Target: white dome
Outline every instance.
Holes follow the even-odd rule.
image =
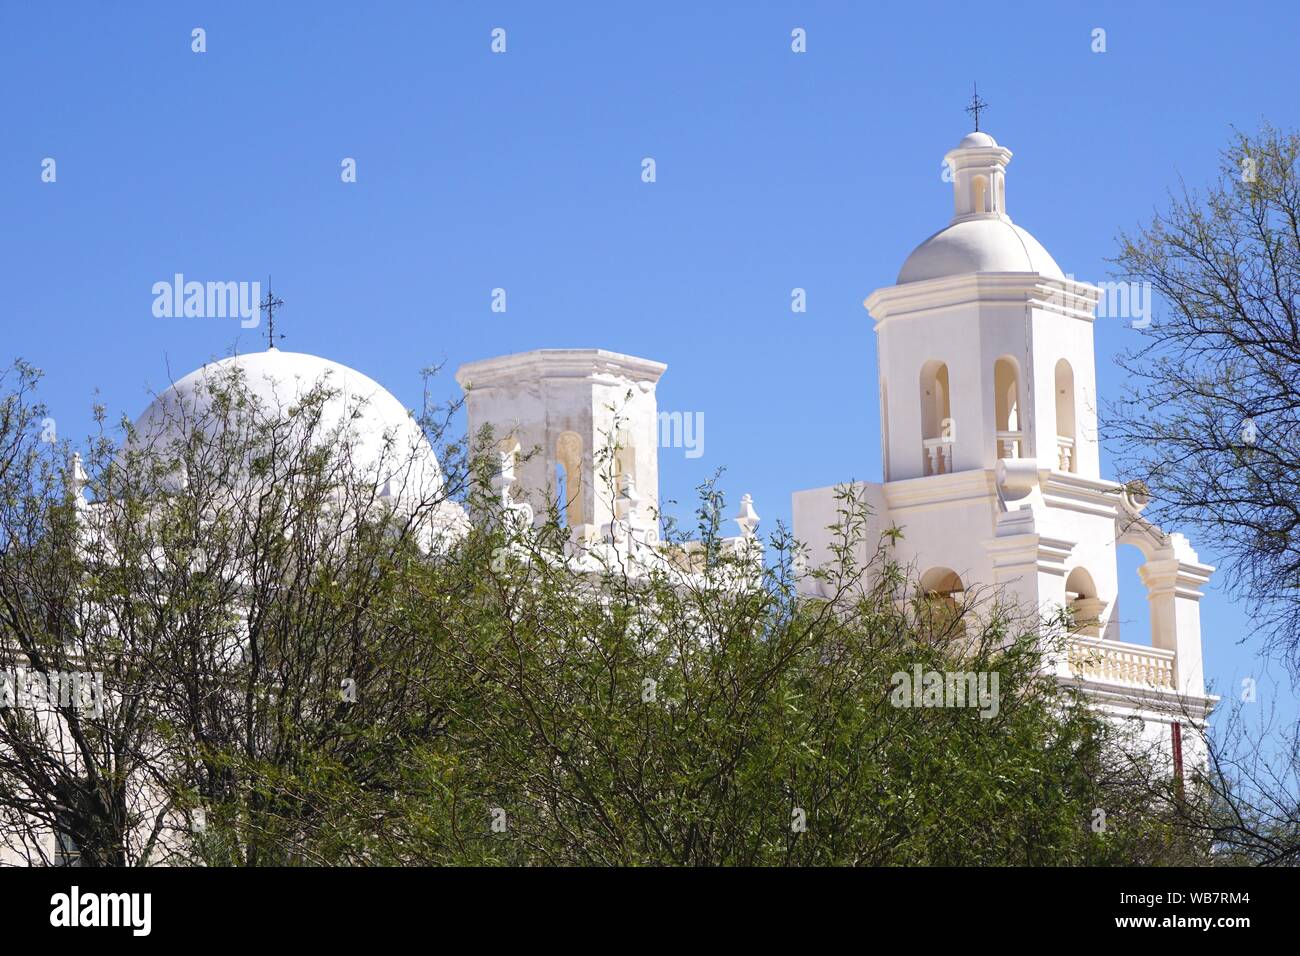
[[[906,260],[897,278],[897,285],[948,276],[980,272],[1006,272],[1037,273],[1054,278],[1063,278],[1063,274],[1054,259],[1032,235],[1003,217],[986,216],[955,222],[923,241]],[[970,134],[968,138],[987,134]]]
[[[998,145],[995,139],[990,135],[984,132],[974,131],[965,135],[958,145],[957,149],[995,147]]]
[[[200,415],[210,408],[213,387],[230,381],[227,376],[239,374],[250,396],[256,398],[263,413],[285,413],[318,384],[333,393],[324,401],[318,435],[330,435],[337,429],[350,439],[353,464],[361,473],[374,469],[380,486],[387,484],[397,500],[428,501],[442,489],[442,476],[436,457],[419,424],[393,395],[369,377],[343,365],[314,355],[273,349],[234,356],[207,364],[174,383],[154,400],[135,423],[135,445],[156,444],[178,434],[178,415]]]

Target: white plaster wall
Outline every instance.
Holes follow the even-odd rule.
[[[888,516],[902,531],[902,537],[895,549],[899,562],[914,568],[918,577],[933,568],[946,568],[957,573],[966,587],[993,584],[993,568],[986,543],[992,538],[996,500],[988,497],[963,497],[952,500],[936,500],[892,508]],[[898,499],[897,489],[887,485],[884,490],[887,499]],[[944,475],[924,480],[943,483]]]
[[[797,541],[806,547],[805,556],[806,566],[810,568],[825,566],[833,561],[832,543],[836,536],[834,529],[844,521],[839,513],[846,505],[838,498],[840,486],[828,486],[796,492],[792,496],[793,533]],[[851,485],[854,494],[859,495],[873,513],[857,550],[856,557],[860,563],[868,560],[881,536],[890,525],[890,519],[880,483],[857,483]],[[817,593],[814,589],[806,588],[803,593]]]

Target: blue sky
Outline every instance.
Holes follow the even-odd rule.
[[[791,491],[880,475],[874,341],[862,298],[893,279],[907,252],[950,217],[950,186],[940,179],[941,156],[970,128],[963,110],[974,79],[991,107],[982,125],[1016,153],[1008,175],[1007,208],[1079,279],[1104,279],[1117,232],[1145,218],[1181,176],[1193,185],[1210,179],[1232,127],[1297,126],[1294,40],[1300,16],[1292,4],[1058,4],[672,3],[81,3],[0,5],[0,80],[8,92],[0,141],[0,258],[8,316],[3,359],[22,356],[45,370],[44,395],[65,436],[87,431],[93,399],[135,417],[155,389],[213,357],[260,347],[260,336],[230,319],[155,319],[151,286],[179,272],[198,280],[275,280],[286,347],[318,353],[366,371],[412,407],[421,399],[420,368],[444,361],[443,395],[457,394],[450,372],[461,362],[538,347],[601,347],[666,361],[660,408],[705,413],[705,455],[661,452],[661,495],[690,504],[694,486],[721,465],[730,499],[750,491],[767,526],[789,516]],[[1215,590],[1203,602],[1207,672],[1223,693],[1261,670],[1249,614]],[[1096,323],[1100,393],[1114,397],[1120,384],[1109,359],[1138,335],[1115,318]],[[1124,618],[1145,626],[1136,552],[1122,562]],[[790,313],[790,290],[807,289],[808,313]],[[790,52],[793,28],[807,30],[807,54]],[[506,29],[507,53],[490,52],[492,28]],[[489,310],[494,287],[507,289],[507,313]],[[641,159],[656,159],[657,183],[641,182]],[[57,160],[57,183],[41,183],[43,158]],[[192,28],[206,29],[207,53],[191,52]],[[340,180],[344,157],[357,160],[357,183]],[[1106,53],[1091,52],[1093,28],[1106,29]]]

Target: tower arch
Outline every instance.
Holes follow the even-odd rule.
[[[1019,364],[1010,354],[995,359],[993,371],[995,447],[995,458],[1018,458],[1024,456],[1024,435],[1021,420],[1020,372]]]
[[[952,446],[955,441],[955,430],[951,408],[951,384],[947,363],[937,360],[928,360],[921,368],[919,379],[919,393],[921,412],[923,474],[935,475],[952,471]]]
[[[1056,463],[1059,470],[1067,472],[1077,471],[1077,446],[1075,383],[1073,368],[1064,357],[1056,362],[1054,373],[1054,393],[1056,432]]]
[[[562,517],[568,527],[575,527],[585,522],[584,511],[583,476],[585,468],[582,437],[573,431],[563,431],[556,441],[555,457],[557,476],[556,486],[558,495],[558,506]]]

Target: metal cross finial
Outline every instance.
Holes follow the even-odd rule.
[[[981,100],[978,95],[977,86],[973,83],[973,93],[970,105],[964,110],[974,116],[975,131],[979,131],[979,126],[980,112],[989,108],[989,104]]]
[[[272,296],[270,275],[268,276],[267,293],[265,300],[260,305],[260,309],[267,313],[268,348],[274,348],[275,337],[274,328],[274,310],[284,304],[282,300]],[[283,333],[279,338],[284,338]]]

